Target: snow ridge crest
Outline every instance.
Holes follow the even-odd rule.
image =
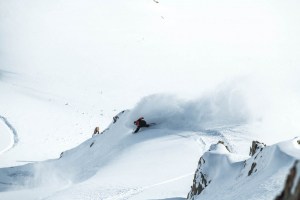
[[[240,193],[244,195],[246,199],[253,199],[255,194],[262,193],[269,199],[274,199],[279,192],[278,188],[282,188],[286,177],[292,165],[295,164],[290,173],[291,174],[286,184],[286,188],[282,194],[275,200],[294,200],[299,199],[299,196],[291,198],[290,196],[294,195],[299,195],[300,172],[300,165],[297,155],[293,156],[284,150],[283,150],[282,146],[289,146],[290,148],[294,148],[294,140],[283,142],[269,146],[257,141],[253,141],[248,155],[252,156],[245,160],[234,160],[232,159],[235,155],[229,151],[221,140],[216,144],[211,145],[210,149],[202,155],[198,163],[191,189],[187,196],[187,200],[210,199],[236,199],[235,193]],[[273,188],[277,188],[276,192],[268,190],[263,186],[271,183]],[[290,198],[281,198],[289,195]],[[248,190],[252,187],[251,191]],[[271,181],[276,180],[276,182]]]

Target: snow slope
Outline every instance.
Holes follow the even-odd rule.
[[[260,144],[251,146],[255,148],[251,157],[251,158],[242,161],[231,158],[233,155],[227,150],[223,144],[213,145],[208,152],[203,155],[199,161],[198,167],[196,171],[192,189],[189,194],[189,199],[195,200],[200,199],[240,199],[241,195],[246,199],[274,199],[281,191],[284,186],[284,182],[291,167],[295,161],[300,159],[300,146],[298,142],[300,138],[295,138],[295,139],[265,147],[264,145]]]
[[[162,198],[181,199],[187,196],[198,158],[212,145],[222,139],[239,159],[244,159],[252,140],[259,140],[273,144],[299,135],[300,127],[298,120],[300,116],[299,91],[299,46],[299,3],[293,0],[281,1],[258,0],[243,2],[234,0],[218,1],[191,0],[187,1],[173,0],[154,1],[150,0],[113,1],[91,0],[40,0],[0,0],[0,115],[6,119],[18,135],[18,142],[12,147],[12,133],[2,121],[0,127],[1,149],[11,149],[0,154],[0,176],[1,188],[0,199],[53,199],[65,198],[76,199],[137,199]],[[145,130],[144,134],[131,136],[132,120],[142,115],[149,121],[160,122],[155,129]],[[94,128],[98,125],[103,132],[118,112],[125,108],[133,108],[120,125],[111,125],[109,130],[103,135],[90,139]],[[137,100],[154,93],[163,93],[146,98],[135,107]],[[185,100],[164,94],[171,92],[178,94]],[[57,160],[62,151],[68,150],[61,159]]]
[[[223,95],[228,96],[242,89],[243,96],[256,120],[264,123],[252,132],[258,132],[261,140],[274,143],[286,138],[282,133],[288,134],[288,138],[295,136],[300,129],[297,119],[299,118],[299,81],[297,75],[299,71],[299,40],[300,30],[298,26],[299,17],[298,13],[299,3],[290,1],[272,3],[267,0],[246,2],[231,0],[225,2],[213,1],[192,0],[185,2],[177,0],[156,2],[151,0],[111,1],[92,0],[88,2],[81,0],[52,1],[48,0],[39,1],[31,0],[0,0],[0,115],[6,117],[18,132],[20,141],[16,148],[1,156],[0,166],[9,166],[27,163],[22,161],[40,161],[46,159],[57,158],[61,151],[74,147],[89,138],[95,126],[105,129],[114,115],[121,109],[132,108],[141,97],[156,93],[176,93],[186,98],[202,96],[207,90],[219,90],[221,85],[231,82],[230,89]],[[38,148],[38,152],[32,150],[31,146]],[[235,109],[245,109],[238,105]],[[268,137],[271,133],[277,137]],[[233,104],[240,104],[237,99]]]
[[[162,122],[154,127],[146,128],[136,134],[132,134],[134,128],[132,120],[137,114],[137,109],[120,111],[116,123],[112,123],[102,134],[94,136],[77,147],[62,153],[60,158],[16,167],[4,168],[0,169],[0,187],[2,199],[47,199],[51,200],[68,199],[168,199],[185,199],[191,186],[194,173],[195,165],[202,155],[195,177],[199,177],[194,181],[203,183],[201,177],[205,177],[205,188],[198,198],[215,199],[238,199],[242,194],[247,199],[273,199],[282,189],[287,173],[296,159],[300,159],[298,139],[280,143],[267,147],[260,146],[254,149],[252,157],[246,156],[253,138],[247,131],[247,125],[229,125],[207,129],[192,127],[193,131],[184,126],[172,126],[173,122],[167,120],[170,116],[161,116]],[[163,100],[160,105],[154,95],[142,100],[137,106],[144,105],[150,109],[150,101],[158,107],[165,104]],[[140,111],[147,116],[150,123],[157,115],[157,110],[147,110]],[[178,125],[184,125],[187,121],[174,117],[179,115],[173,107],[174,122]],[[227,147],[227,150],[223,144],[215,144],[221,140]],[[198,119],[191,115],[188,120]],[[198,171],[202,172],[202,176],[198,175]],[[232,193],[232,188],[236,188]]]
[[[142,199],[185,198],[188,192],[196,163],[200,155],[209,148],[210,144],[222,139],[227,141],[233,151],[244,152],[243,148],[239,149],[235,145],[246,143],[250,144],[251,139],[241,135],[245,127],[234,125],[220,128],[203,130],[187,130],[187,127],[180,128],[176,127],[171,128],[169,121],[164,121],[153,128],[145,129],[137,134],[132,134],[134,127],[132,123],[132,118],[138,114],[134,108],[132,111],[124,111],[119,114],[119,119],[116,123],[112,123],[104,133],[94,136],[77,147],[63,153],[61,158],[27,165],[0,169],[1,185],[1,198],[6,199],[16,199],[23,197],[30,199]],[[141,101],[140,104],[152,102],[159,106],[156,100],[151,96]],[[156,110],[144,112],[151,122],[151,117],[158,115]],[[185,124],[185,121],[177,120],[177,124]],[[240,141],[235,143],[234,138]]]
[[[0,167],[20,165],[25,163],[44,160],[59,157],[61,151],[67,150],[78,145],[91,136],[95,127],[99,126],[101,130],[105,129],[113,117],[117,112],[112,104],[99,91],[92,95],[87,92],[82,94],[75,85],[74,90],[78,91],[79,95],[71,96],[72,92],[69,93],[58,87],[53,93],[47,89],[46,85],[51,83],[51,79],[46,79],[42,80],[33,76],[5,71],[0,71],[0,88],[1,92],[0,105],[0,114],[10,125],[13,130],[5,134],[9,137],[15,138],[18,142],[10,151],[0,154],[1,161]],[[8,144],[4,146],[12,146]]]

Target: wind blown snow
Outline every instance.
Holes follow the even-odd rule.
[[[132,127],[132,123],[137,117],[142,116],[148,121],[158,123],[158,126],[171,129],[192,130],[199,130],[215,126],[237,125],[246,123],[251,117],[248,109],[247,108],[247,104],[242,95],[241,92],[232,88],[226,87],[194,100],[184,100],[174,95],[158,94],[152,95],[145,97],[132,109],[127,125]]]
[[[151,0],[110,1],[92,0],[0,0],[0,116],[9,119],[11,127],[1,121],[0,164],[0,176],[0,199],[95,199],[185,199],[191,185],[192,175],[200,156],[208,150],[210,145],[222,140],[237,157],[248,157],[248,150],[252,140],[258,140],[269,145],[298,136],[300,131],[300,67],[300,28],[299,1],[261,0],[242,1],[230,0],[223,1],[213,0],[162,0],[158,3]],[[133,121],[142,116],[149,122],[157,125],[143,130],[137,134],[131,134],[135,127]],[[276,145],[298,158],[299,146],[297,142],[292,145]],[[273,182],[266,179],[264,187],[272,188],[272,183],[282,182],[286,174],[278,172]],[[92,132],[97,125],[106,132],[92,137]],[[112,123],[112,118],[125,108],[117,123]],[[280,183],[277,189],[268,191],[271,197],[279,190]],[[279,158],[277,162],[285,166],[284,171],[289,167]],[[255,188],[259,181],[259,177],[250,184]],[[12,128],[18,132],[14,140]],[[246,172],[244,184],[249,183]],[[252,195],[246,186],[243,191]],[[237,200],[243,195],[236,193]],[[214,192],[215,188],[207,189]]]

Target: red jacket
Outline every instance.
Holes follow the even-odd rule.
[[[134,123],[136,126],[140,126],[140,120],[143,120],[145,118],[141,117],[139,119],[134,122]]]

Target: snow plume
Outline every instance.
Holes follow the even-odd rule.
[[[157,122],[159,126],[171,129],[198,130],[220,126],[234,125],[244,123],[248,124],[253,137],[257,140],[261,140],[270,145],[286,139],[299,136],[300,128],[300,123],[298,122],[300,118],[300,91],[298,74],[300,69],[290,68],[289,72],[281,68],[275,68],[271,71],[263,69],[237,77],[235,79],[224,82],[217,88],[199,98],[188,100],[182,99],[174,95],[157,94],[148,96],[144,98],[132,109],[128,124],[133,127],[133,121],[142,116],[149,122]],[[197,88],[194,87],[190,89],[194,91],[197,96]]]
[[[173,129],[195,130],[199,130],[216,126],[233,125],[244,123],[248,121],[249,117],[247,106],[243,96],[237,87],[229,87],[227,85],[211,93],[205,95],[200,98],[192,100],[184,100],[174,95],[156,94],[145,97],[138,103],[132,111],[128,121],[128,125],[132,126],[134,120],[142,116],[144,117],[147,122],[152,123],[152,122],[156,123],[161,127]]]
[[[34,186],[50,186],[65,185],[69,183],[70,182],[70,178],[68,178],[68,171],[62,173],[62,171],[58,168],[55,166],[51,164],[46,162],[47,163],[36,163],[34,166],[34,176],[31,183],[33,187]]]
[[[255,138],[269,144],[273,144],[285,139],[299,136],[300,128],[299,120],[300,118],[300,97],[299,78],[297,77],[299,73],[299,69],[291,69],[287,72],[280,68],[274,69],[270,72],[264,71],[257,73],[246,81],[245,92],[246,97],[253,121],[251,128],[251,132],[256,135]]]

